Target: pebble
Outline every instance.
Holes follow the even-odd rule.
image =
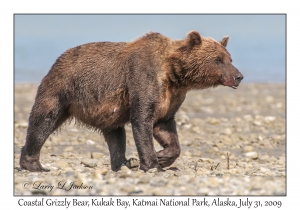
[[[65,152],[72,152],[74,148],[73,146],[69,146],[65,148],[64,151]]]
[[[55,163],[55,166],[61,168],[65,168],[69,166],[69,163],[65,161],[57,161],[59,162]]]
[[[96,143],[94,141],[90,140],[86,140],[86,144],[89,145],[94,145]]]
[[[138,159],[134,158],[131,158],[126,161],[126,166],[131,169],[136,168],[138,168],[140,164]]]
[[[94,159],[100,159],[105,155],[102,153],[96,152],[92,152],[94,153],[91,153],[91,157]]]
[[[249,152],[245,153],[245,156],[250,158],[254,160],[257,159],[259,158],[257,157],[259,157],[257,152],[253,151],[254,152]]]
[[[244,154],[245,153],[252,152],[254,150],[253,146],[245,146],[243,149]]]
[[[85,157],[82,161],[81,159],[81,163],[85,165],[87,167],[93,168],[97,166],[98,164],[98,160],[86,158]]]

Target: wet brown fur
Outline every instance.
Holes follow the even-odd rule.
[[[20,161],[21,167],[30,171],[48,171],[39,164],[39,156],[41,148],[48,136],[59,127],[68,119],[73,118],[91,128],[102,131],[110,151],[112,169],[117,171],[125,160],[126,141],[124,126],[127,122],[132,124],[134,138],[139,155],[142,171],[155,167],[159,169],[171,165],[180,154],[180,149],[174,116],[185,98],[187,91],[194,89],[202,89],[224,85],[237,87],[242,77],[238,70],[232,66],[230,55],[225,48],[229,37],[224,37],[220,43],[210,38],[201,37],[198,32],[193,31],[188,34],[186,39],[180,40],[173,40],[158,33],[150,33],[132,42],[124,43],[101,42],[85,44],[68,50],[58,58],[47,75],[43,79],[38,89],[36,99],[30,115],[26,143],[22,150]],[[152,136],[161,144],[164,149],[158,152],[154,151]]]

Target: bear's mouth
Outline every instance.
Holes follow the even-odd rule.
[[[221,77],[221,83],[222,85],[230,87],[234,89],[237,89],[239,85],[241,80],[236,78],[236,77],[233,76],[232,78],[225,77]]]
[[[230,87],[234,89],[237,89],[239,85],[239,82],[238,82],[231,80],[223,80],[221,84],[225,86]]]

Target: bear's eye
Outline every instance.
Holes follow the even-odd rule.
[[[216,60],[218,62],[222,62],[222,58],[221,57],[217,57]]]

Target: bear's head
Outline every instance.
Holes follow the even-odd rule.
[[[181,41],[175,52],[172,56],[173,64],[172,70],[175,77],[185,86],[192,89],[202,89],[222,85],[231,87],[236,89],[239,85],[244,76],[232,65],[232,60],[230,55],[226,48],[229,37],[225,36],[220,42],[218,42],[211,38],[201,37],[199,33],[195,31],[191,31],[184,40]]]

